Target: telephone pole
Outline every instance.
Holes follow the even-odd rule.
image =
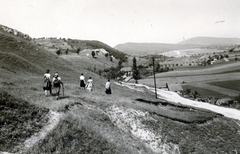
[[[157,100],[157,95],[156,82],[155,74],[155,70],[154,57],[152,58],[153,62],[153,68],[154,80],[155,92],[155,96]]]

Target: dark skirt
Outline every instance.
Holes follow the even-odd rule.
[[[52,86],[60,88],[60,83],[54,83],[54,85]]]
[[[80,87],[86,88],[85,87],[85,85],[84,80],[81,80],[80,83]]]
[[[107,94],[111,94],[111,88],[107,88],[109,89],[106,89],[105,93]]]
[[[51,90],[52,84],[51,86],[51,82],[44,82],[43,86],[43,90]]]

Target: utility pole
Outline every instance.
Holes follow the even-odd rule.
[[[155,70],[154,57],[152,58],[153,62],[153,69],[154,79],[155,93],[156,98],[157,100],[157,95],[156,82],[155,74]]]

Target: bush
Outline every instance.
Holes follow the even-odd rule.
[[[60,55],[61,54],[61,50],[59,48],[56,52],[57,55]]]

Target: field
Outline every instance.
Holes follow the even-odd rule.
[[[169,57],[177,57],[184,56],[188,55],[188,56],[201,54],[210,53],[216,53],[223,52],[223,50],[211,49],[207,49],[196,48],[192,49],[187,49],[173,50],[166,52],[165,52],[161,54]]]
[[[233,80],[229,81],[225,81],[219,82],[214,82],[208,83],[211,85],[212,85],[228,89],[232,89],[238,91],[240,91],[240,80]]]
[[[85,61],[73,60],[74,55],[58,56],[33,42],[0,33],[0,68],[1,72],[0,77],[0,111],[1,115],[0,128],[1,133],[0,140],[2,144],[0,146],[0,152],[19,153],[112,153],[142,153],[146,154],[159,153],[231,153],[234,151],[240,152],[240,124],[238,120],[227,118],[214,112],[187,106],[175,104],[161,99],[156,100],[153,93],[146,89],[143,91],[138,91],[120,86],[111,81],[112,95],[105,94],[105,87],[106,79],[90,71],[85,69]],[[49,95],[46,97],[42,88],[43,75],[48,68],[52,77],[57,71],[64,84],[64,96],[61,91],[60,99]],[[84,71],[85,78],[92,77],[94,85],[93,91],[80,90],[79,85],[79,76]],[[187,76],[182,75],[183,79],[188,82],[193,78],[191,75]],[[202,81],[207,76],[214,78],[214,76],[207,74],[202,79]],[[170,74],[172,79],[177,78]],[[226,74],[219,74],[223,77]],[[162,78],[158,75],[158,79]],[[237,77],[231,74],[232,77]],[[199,75],[197,72],[195,76]]]
[[[196,91],[203,95],[201,96],[204,97],[211,97],[211,95],[213,95],[218,98],[229,97],[238,97],[240,91],[238,87],[240,80],[238,80],[239,74],[240,76],[239,69],[240,63],[236,62],[232,63],[229,63],[224,65],[222,64],[213,66],[205,67],[200,67],[187,70],[187,69],[178,70],[164,73],[160,73],[156,74],[157,87],[162,87],[166,86],[166,83],[171,84],[181,84],[185,90],[188,88],[192,89],[193,92]],[[146,84],[152,86],[154,85],[153,78],[153,76],[152,76],[145,79],[139,80],[139,83]],[[203,91],[206,90],[205,92]]]

